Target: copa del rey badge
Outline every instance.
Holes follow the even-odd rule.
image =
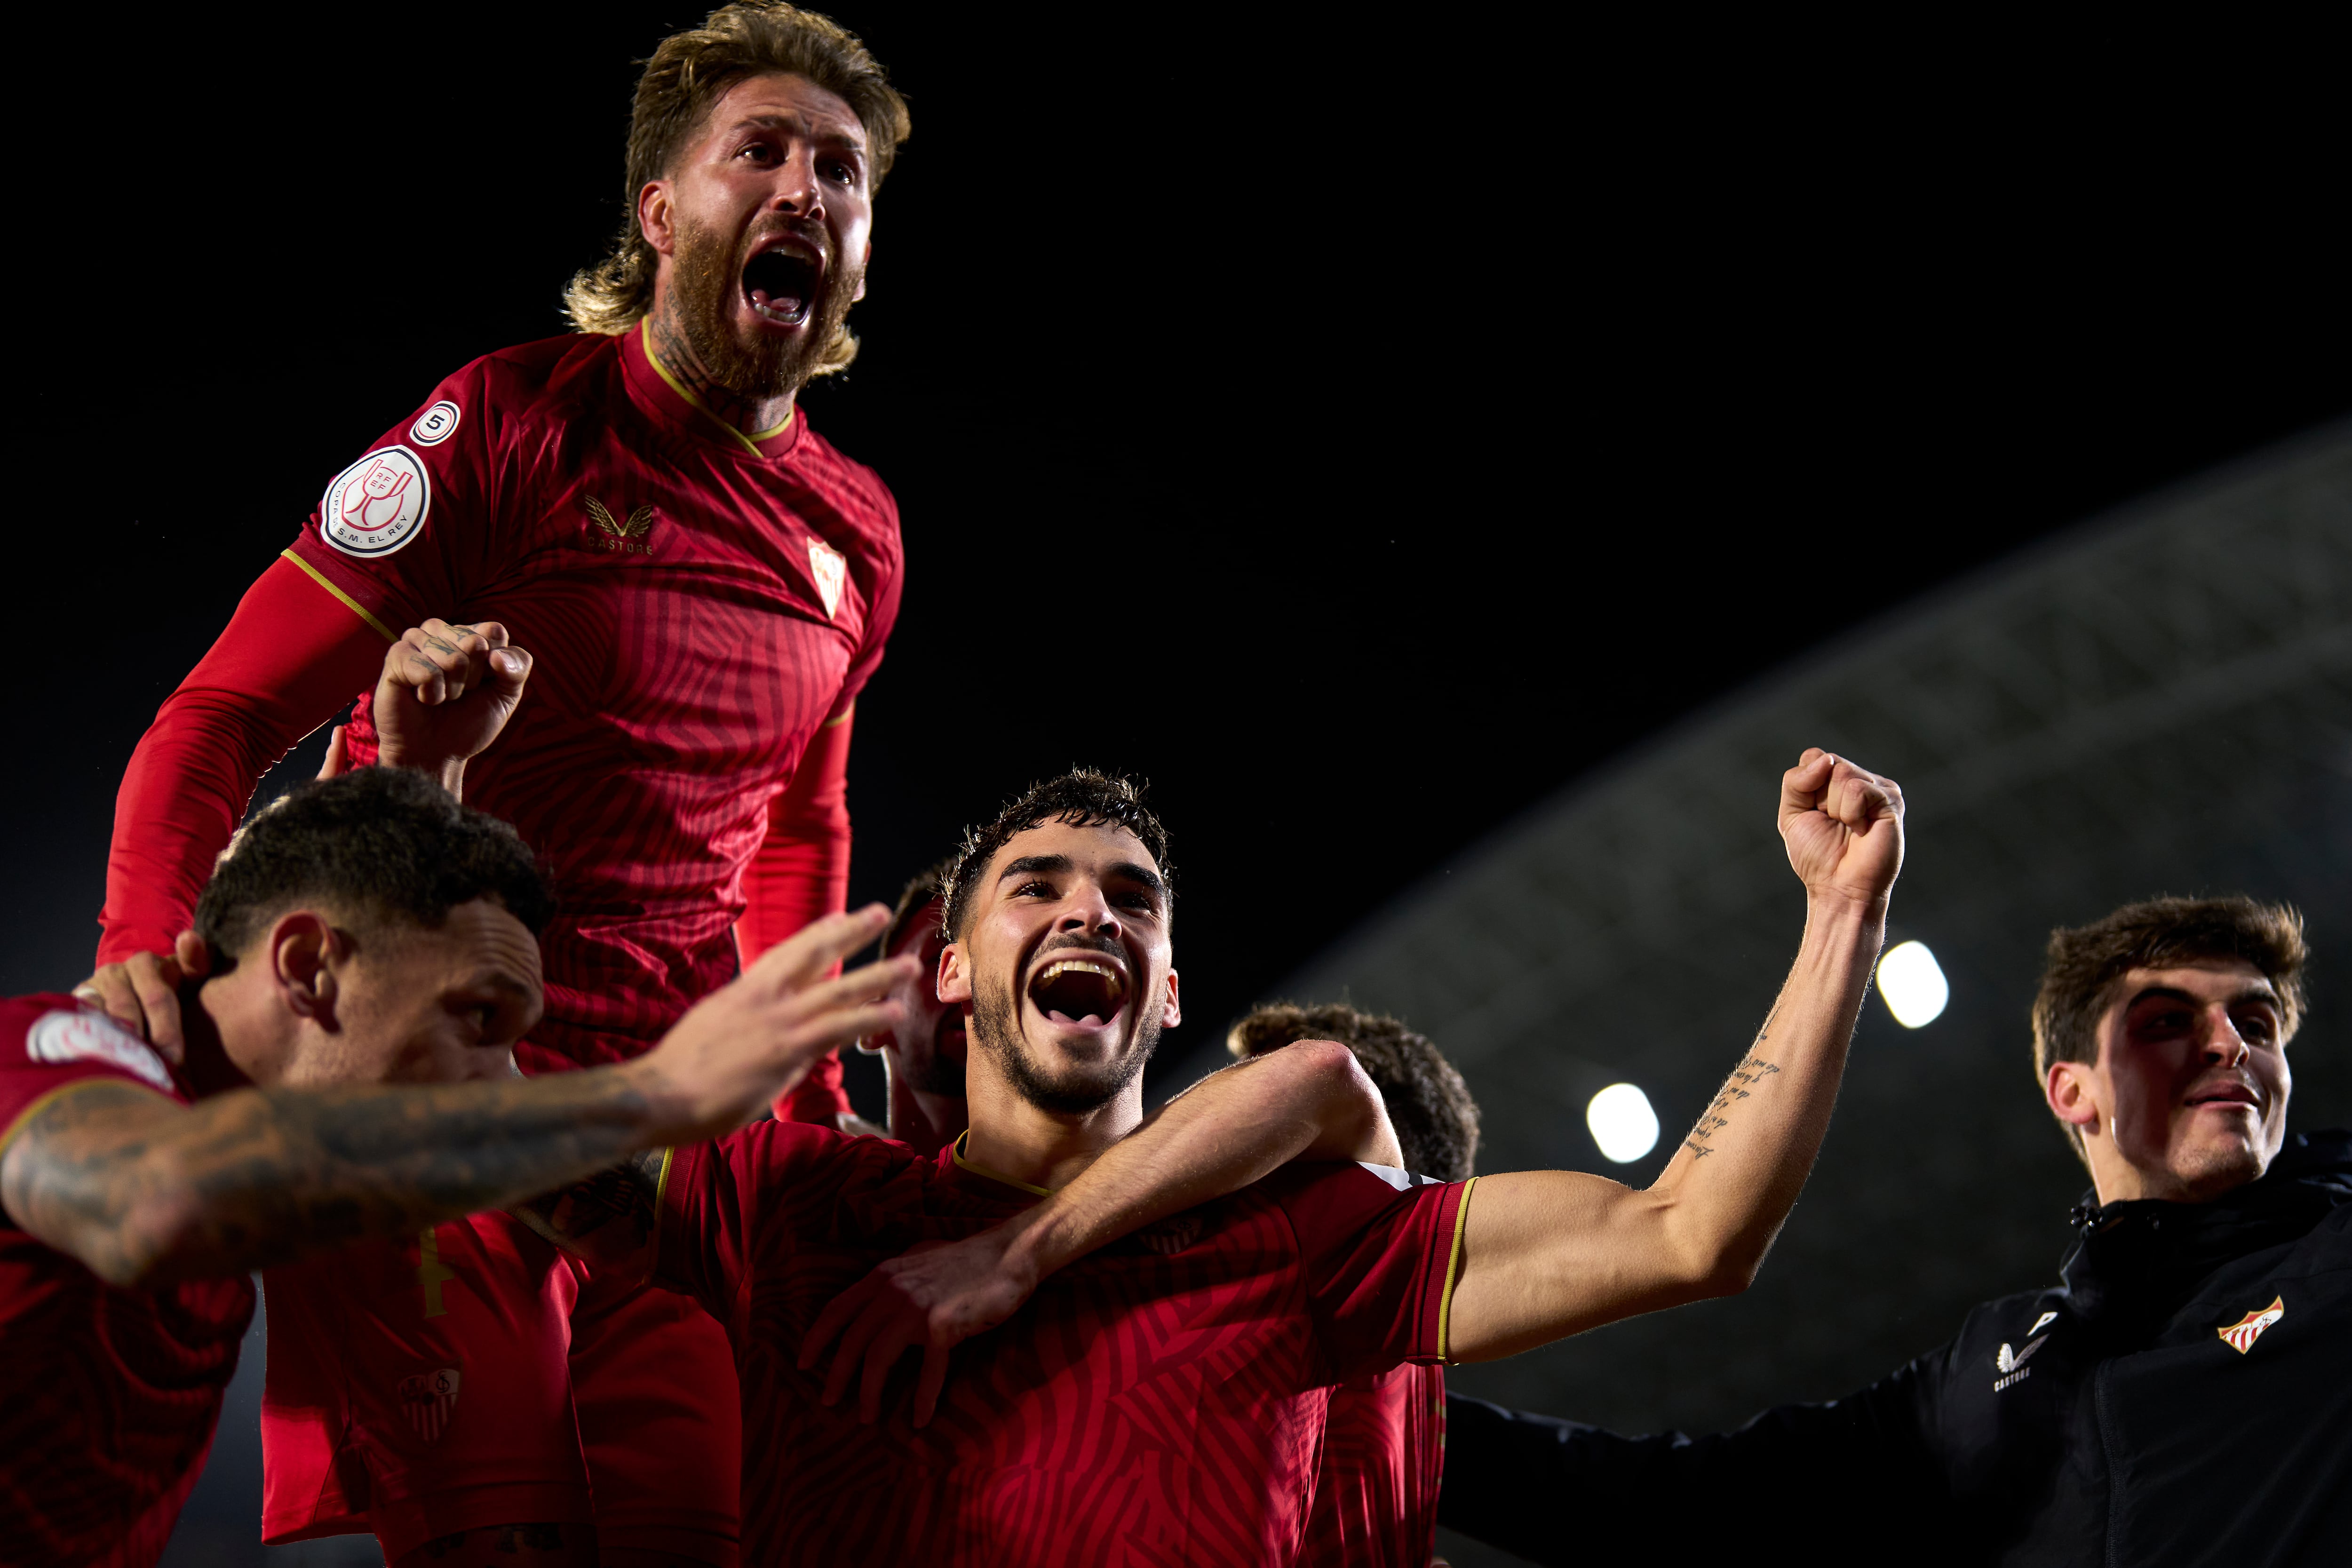
[[[2267,1307],[2248,1312],[2235,1323],[2215,1330],[2220,1339],[2242,1354],[2247,1352],[2264,1331],[2284,1317],[2283,1296],[2279,1296]]]
[[[362,559],[386,555],[403,548],[420,531],[431,505],[429,480],[417,455],[405,446],[396,445],[370,452],[331,480],[322,496],[320,512],[321,534],[332,547]]]

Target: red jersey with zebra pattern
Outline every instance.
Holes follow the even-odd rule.
[[[48,1247],[0,1211],[0,1340],[12,1372],[0,1407],[0,1564],[70,1563],[103,1568],[146,1568],[159,1559],[203,1468],[257,1298],[249,1276],[186,1280],[139,1291],[109,1285],[74,1257]],[[53,1097],[98,1082],[129,1084],[184,1104],[192,1100],[186,1085],[148,1043],[70,995],[34,994],[0,1000],[0,1155]]]
[[[567,335],[487,355],[442,383],[424,405],[329,484],[320,509],[286,554],[389,637],[430,616],[499,620],[537,659],[529,692],[498,742],[467,767],[467,803],[511,822],[551,869],[562,909],[543,939],[547,1016],[517,1055],[530,1072],[633,1056],[738,968],[733,926],[745,909],[744,874],[769,831],[769,811],[822,726],[842,720],[880,659],[899,604],[902,553],[896,504],[879,479],[808,429],[803,413],[756,439],[717,420],[668,375],[635,330],[617,337]],[[373,760],[374,736],[364,700],[347,735],[354,764]]]
[[[656,1282],[693,1295],[728,1326],[742,1383],[744,1560],[783,1564],[936,1560],[977,1568],[1296,1563],[1301,1559],[1332,1384],[1410,1363],[1440,1363],[1465,1184],[1443,1184],[1360,1163],[1295,1163],[1235,1194],[1160,1221],[1052,1275],[1007,1324],[960,1345],[935,1419],[918,1431],[906,1417],[903,1369],[882,1422],[861,1425],[852,1398],[828,1410],[820,1402],[825,1366],[796,1370],[800,1340],[827,1302],[878,1262],[919,1242],[971,1236],[1033,1204],[1042,1193],[968,1164],[956,1145],[925,1159],[898,1143],[768,1121],[672,1156],[663,1185]]]
[[[1349,1379],[1332,1390],[1318,1483],[1300,1568],[1426,1568],[1433,1557],[1444,1462],[1444,1382],[1441,1366],[1406,1363],[1383,1373]]]

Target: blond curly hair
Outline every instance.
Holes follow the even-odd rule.
[[[700,26],[667,37],[647,61],[635,90],[626,163],[624,226],[608,258],[573,276],[565,291],[565,312],[579,331],[615,335],[633,328],[651,309],[658,258],[638,223],[637,196],[647,184],[665,175],[698,128],[709,108],[730,87],[750,76],[796,73],[845,100],[858,117],[866,132],[872,188],[877,190],[911,129],[908,106],[861,40],[828,17],[777,0],[739,0],[709,13]],[[846,368],[857,352],[857,341],[843,327],[820,353],[812,374],[826,374]]]

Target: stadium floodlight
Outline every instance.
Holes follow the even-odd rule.
[[[1949,995],[1949,984],[1930,950],[1921,941],[1904,942],[1883,954],[1876,970],[1878,986],[1890,1013],[1906,1028],[1917,1029],[1932,1022],[1945,1010]]]
[[[1621,1082],[1606,1087],[1593,1096],[1587,1109],[1587,1125],[1602,1154],[1612,1163],[1628,1163],[1649,1153],[1658,1142],[1660,1122],[1643,1090],[1630,1083]]]

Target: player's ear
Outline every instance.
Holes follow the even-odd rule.
[[[1167,977],[1166,994],[1162,1009],[1161,1027],[1173,1028],[1181,1022],[1178,974],[1171,969]]]
[[[853,296],[853,303],[862,301],[866,296],[866,270],[870,265],[872,244],[870,237],[866,245],[861,265],[859,279]]]
[[[639,227],[656,254],[667,257],[675,253],[672,194],[669,181],[656,180],[647,183],[639,194],[637,204]]]
[[[298,909],[279,917],[269,931],[266,949],[269,959],[272,985],[281,1005],[293,1016],[330,1029],[335,1028],[335,1008],[340,988],[335,969],[348,955],[347,945],[322,913]]]
[[[2051,1110],[2062,1121],[2083,1129],[2095,1126],[2100,1119],[2100,1110],[2092,1091],[2092,1071],[2089,1064],[2069,1061],[2052,1062],[2045,1078],[2045,1099]]]
[[[956,1005],[971,1002],[973,998],[973,990],[964,955],[959,943],[951,943],[941,949],[936,983],[936,997],[942,1004]]]

